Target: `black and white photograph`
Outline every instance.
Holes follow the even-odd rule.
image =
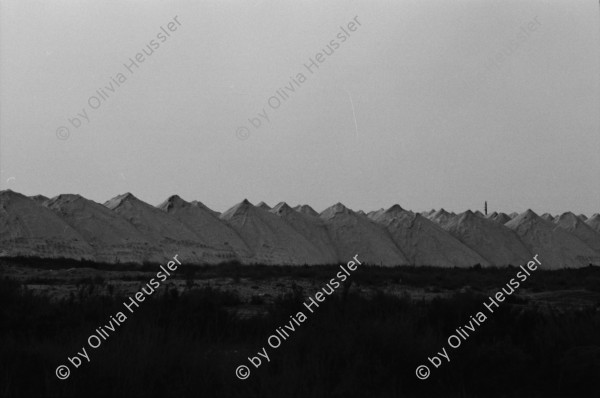
[[[421,398],[597,398],[600,393],[600,1],[591,0],[0,0],[0,397]]]

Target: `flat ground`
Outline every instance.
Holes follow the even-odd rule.
[[[316,292],[340,270],[337,266],[296,267],[276,266],[245,266],[226,264],[221,266],[181,266],[161,287],[166,290],[176,289],[180,293],[191,290],[210,287],[224,292],[233,293],[239,297],[242,306],[249,310],[254,306],[253,312],[261,312],[260,307],[271,304],[275,299],[299,288],[308,297]],[[398,297],[408,297],[415,300],[431,300],[435,298],[446,298],[457,292],[471,291],[483,295],[493,295],[515,276],[518,268],[488,268],[450,269],[422,267],[405,267],[389,268],[366,265],[351,274],[347,282],[350,292],[370,297],[379,292]],[[78,266],[76,262],[46,261],[24,261],[18,260],[0,260],[0,276],[16,281],[32,291],[58,301],[85,289],[96,295],[130,296],[135,293],[160,271],[159,265],[148,265],[141,267],[125,266],[121,269],[117,266],[98,264],[94,267]],[[593,306],[600,309],[600,267],[590,267],[582,269],[549,271],[536,270],[514,295],[524,305],[538,307],[551,306],[558,309],[575,309]]]
[[[386,268],[362,266],[310,315],[302,304],[339,272],[338,266],[296,267],[222,265],[207,267],[181,266],[156,293],[117,327],[111,326],[111,316],[125,310],[122,303],[155,276],[160,267],[155,263],[142,267],[28,259],[0,260],[0,397],[147,396],[175,397],[198,396],[245,398],[314,397],[529,397],[592,397],[600,388],[600,268],[536,272],[457,348],[449,351],[450,361],[435,369],[426,359],[448,347],[448,337],[484,307],[483,303],[514,277],[518,269],[448,269],[421,267]],[[290,323],[297,311],[305,311],[309,318],[291,332],[279,348],[269,347],[269,337]],[[98,348],[91,348],[88,338],[102,326],[108,337]],[[255,369],[248,360],[267,348],[270,359]],[[90,360],[77,366],[68,360],[87,347]],[[416,367],[430,364],[431,378],[420,381],[415,375]],[[242,382],[234,374],[239,365],[251,366],[251,376]],[[69,380],[59,380],[54,373],[59,365],[70,368]]]

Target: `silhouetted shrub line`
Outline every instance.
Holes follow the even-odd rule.
[[[109,339],[90,365],[61,382],[53,374],[66,352],[72,352],[99,322],[122,306],[124,297],[88,295],[67,298],[54,302],[33,294],[10,280],[0,279],[0,397],[137,396],[275,397],[595,397],[600,389],[600,313],[593,308],[565,311],[543,306],[536,308],[522,305],[521,299],[507,300],[472,338],[452,359],[452,366],[441,368],[425,382],[415,379],[414,369],[433,348],[442,344],[451,332],[488,297],[472,289],[429,301],[415,301],[406,297],[393,297],[379,291],[368,297],[346,291],[331,296],[289,343],[277,350],[269,366],[256,370],[251,379],[232,383],[232,374],[241,356],[249,356],[273,329],[289,319],[289,315],[303,306],[305,294],[298,285],[266,307],[267,313],[261,316],[238,317],[233,309],[244,308],[238,295],[211,288],[199,288],[180,293],[173,288],[154,295],[136,315],[136,321],[124,324],[117,339]],[[445,280],[472,286],[477,284],[461,282],[469,272],[486,283],[506,274],[500,270],[460,270]],[[550,286],[560,274],[567,280],[598,277],[596,270],[582,269],[573,273],[537,274],[528,284],[543,277]],[[428,282],[423,269],[403,270],[404,276],[429,286],[438,272],[431,269]],[[394,275],[386,270],[375,270],[375,275]]]
[[[455,290],[468,286],[473,289],[487,290],[495,288],[507,276],[513,274],[519,267],[491,268],[474,267],[466,268],[417,267],[412,266],[392,267],[382,267],[374,265],[366,265],[355,273],[353,277],[358,284],[379,286],[393,282],[408,286],[435,289]],[[231,278],[233,283],[238,283],[241,278],[252,278],[258,280],[289,278],[295,279],[299,278],[324,281],[338,265],[320,266],[293,266],[241,265],[235,261],[218,265],[204,266],[186,265],[180,266],[181,272],[173,279],[184,280],[188,286],[196,279]],[[528,288],[535,292],[581,288],[591,292],[600,293],[600,267],[589,266],[577,269],[553,270],[536,270],[536,278],[530,282]],[[9,259],[0,259],[2,263],[41,269],[63,269],[87,267],[107,271],[136,271],[150,274],[158,264],[148,264],[141,266],[133,264],[102,264],[86,261],[45,259],[20,257]],[[124,281],[142,281],[148,278],[146,274],[122,276],[118,273],[114,274],[107,273],[104,277],[96,276],[96,279],[107,281],[111,276]],[[79,283],[88,283],[92,278],[81,278]],[[35,279],[30,283],[37,283]],[[38,279],[39,283],[45,282]],[[61,279],[55,279],[58,283]]]

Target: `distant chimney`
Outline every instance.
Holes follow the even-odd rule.
[[[485,201],[484,209],[485,215],[489,214],[487,212],[487,201]]]

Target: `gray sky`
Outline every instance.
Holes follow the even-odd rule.
[[[486,199],[491,210],[522,211],[529,207],[538,212],[600,212],[599,1],[460,1],[438,0],[391,1],[303,1],[259,0],[237,1],[110,1],[0,0],[0,187],[28,194],[77,193],[100,202],[127,191],[154,205],[175,193],[187,200],[199,200],[219,212],[242,200],[312,204],[318,211],[339,201],[352,208],[370,210],[395,204],[418,211],[443,207],[449,210],[481,209]],[[339,47],[310,73],[304,65],[333,40]],[[154,52],[130,72],[124,67],[153,40]],[[342,25],[350,35],[343,43],[338,37]],[[162,27],[171,35],[163,42],[157,37]],[[248,118],[261,120],[261,127],[253,127]],[[285,99],[277,107],[277,89]],[[359,21],[349,33],[348,22]],[[95,92],[102,87],[106,100]],[[269,120],[258,116],[264,109]],[[298,72],[306,78],[298,83]]]

